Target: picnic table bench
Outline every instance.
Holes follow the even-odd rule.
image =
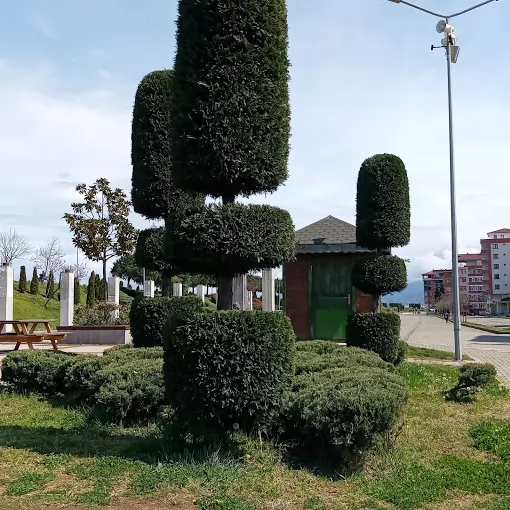
[[[58,350],[57,341],[65,340],[68,335],[51,330],[50,324],[56,320],[38,319],[29,319],[27,320],[0,320],[0,343],[16,343],[14,350],[18,350],[22,342],[26,343],[29,349],[33,349],[33,343],[39,343],[45,340],[49,340],[54,350]],[[4,332],[5,326],[12,325],[14,332]],[[37,326],[44,326],[44,331],[37,331]]]

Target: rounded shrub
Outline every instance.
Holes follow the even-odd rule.
[[[209,205],[199,212],[190,215],[175,224],[168,242],[173,245],[180,258],[199,268],[201,273],[216,274],[223,272],[234,274],[243,274],[252,269],[261,269],[280,266],[282,262],[291,260],[295,256],[296,242],[292,218],[287,211],[267,205],[243,204],[234,203],[226,205]]]
[[[177,209],[199,207],[204,203],[204,198],[184,193],[175,188],[172,179],[172,137],[171,133],[173,70],[167,70],[152,71],[144,77],[138,86],[135,97],[133,112],[132,135],[132,163],[133,167],[131,195],[134,211],[150,219],[157,219],[164,218]]]
[[[73,353],[68,353],[61,351],[33,350],[25,350],[23,351],[14,351],[6,355],[2,362],[2,381],[17,391],[33,392],[45,395],[55,395],[65,393],[66,389],[66,375],[68,368],[76,361],[76,355]]]
[[[352,284],[358,289],[366,293],[379,296],[394,292],[399,292],[407,288],[407,270],[404,260],[396,256],[386,255],[381,255],[375,257],[357,260],[352,273]]]
[[[372,351],[378,354],[385,362],[395,363],[401,358],[400,333],[400,319],[399,315],[392,313],[357,313],[350,316],[347,321],[346,330],[346,342],[348,346],[358,347]]]
[[[134,347],[154,347],[163,345],[163,335],[166,322],[172,316],[203,311],[205,307],[201,299],[196,296],[185,296],[183,297],[170,297],[138,298],[133,301],[130,310],[129,319],[132,338]]]
[[[391,154],[379,154],[365,160],[360,169],[357,182],[356,233],[357,244],[365,248],[378,250],[407,245],[410,241],[410,208],[409,185],[407,173],[404,163],[399,157]]]
[[[158,271],[164,273],[172,273],[172,266],[166,260],[164,251],[165,235],[165,227],[154,227],[147,229],[141,230],[138,237],[134,256],[136,265],[151,271]]]
[[[266,0],[240,3],[233,0],[214,2],[207,0],[180,0],[178,8],[177,37],[177,51],[175,60],[172,116],[173,138],[173,177],[178,187],[217,197],[244,195],[275,191],[288,177],[287,163],[289,150],[290,116],[288,81],[288,38],[285,0]]]
[[[242,431],[249,432],[268,424],[277,416],[283,403],[285,391],[290,387],[295,336],[287,316],[274,312],[216,311],[211,313],[184,317],[169,321],[165,339],[165,362],[164,366],[166,390],[170,406],[175,410],[176,420],[184,431],[190,433],[196,441],[222,438],[233,430],[236,423]]]

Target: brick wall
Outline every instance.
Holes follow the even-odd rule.
[[[356,296],[356,307],[355,311],[357,313],[372,312],[372,304],[373,300],[372,295],[368,294],[362,292],[355,288]]]
[[[299,339],[309,339],[310,334],[309,311],[309,255],[298,255],[295,261],[285,264],[283,270],[284,290],[285,288],[284,303],[285,313],[290,317],[295,333]]]

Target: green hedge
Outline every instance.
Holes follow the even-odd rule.
[[[287,402],[280,416],[279,427],[280,438],[295,447],[295,454],[301,457],[321,458],[334,466],[335,470],[343,472],[356,467],[368,448],[392,430],[407,399],[407,392],[402,378],[395,374],[394,366],[381,360],[377,354],[352,347],[344,347],[324,342],[298,342],[297,347],[296,375],[293,381],[292,391],[287,394]]]
[[[357,244],[368,249],[386,249],[392,247],[404,246],[410,243],[410,209],[409,186],[407,172],[404,164],[399,157],[389,154],[379,154],[365,160],[360,169],[357,182],[356,231]]]
[[[173,140],[173,177],[179,188],[201,192],[214,197],[245,195],[275,191],[288,177],[287,161],[289,152],[290,112],[288,82],[289,72],[287,24],[285,0],[266,0],[255,2],[192,0],[180,0],[178,10],[177,33],[177,51],[175,61],[172,116]]]
[[[135,299],[131,305],[130,314],[130,326],[134,347],[150,347],[163,345],[164,328],[170,316],[198,312],[205,310],[203,302],[196,296],[185,296],[181,297],[162,297]]]
[[[147,218],[154,219],[164,218],[176,210],[203,206],[204,198],[186,194],[176,189],[173,184],[171,172],[172,168],[172,138],[171,131],[173,70],[162,70],[149,73],[141,81],[136,92],[133,111],[132,136],[132,162],[133,168],[131,197],[134,210]]]
[[[392,363],[397,363],[401,361],[400,326],[400,316],[393,313],[357,313],[352,315],[348,319],[346,329],[346,342],[348,346],[360,347],[360,348],[375,352],[385,361]]]
[[[2,362],[2,380],[10,386],[15,388],[19,391],[36,392],[45,395],[54,395],[66,393],[67,384],[66,379],[66,372],[76,359],[76,355],[60,351],[34,350],[24,350],[22,351],[14,351],[6,355]]]
[[[355,287],[363,292],[374,295],[385,295],[389,293],[402,291],[407,288],[407,269],[404,260],[396,256],[386,255],[379,255],[381,256],[357,260],[352,273],[352,283]]]
[[[169,323],[165,341],[165,381],[168,399],[176,414],[177,422],[197,440],[221,437],[232,431],[236,423],[242,431],[251,432],[256,428],[268,424],[280,411],[285,391],[289,386],[292,374],[292,359],[295,337],[288,317],[281,313],[256,311],[217,311],[209,313],[179,318]]]
[[[294,258],[296,247],[296,241],[292,219],[287,211],[267,205],[247,204],[235,203],[223,206],[215,204],[207,206],[200,212],[189,215],[181,221],[175,223],[172,235],[168,236],[168,241],[180,258],[201,269],[200,273],[215,274],[223,273],[232,274],[242,274],[254,269],[261,269],[278,266]]]

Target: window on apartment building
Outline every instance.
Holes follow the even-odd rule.
[[[499,269],[499,264],[495,263],[493,266],[494,269]]]
[[[482,244],[481,245],[481,249],[483,250],[487,250],[487,245],[488,244],[484,243]]]
[[[492,247],[494,249],[498,249],[499,247],[499,245],[497,244],[493,244]]]
[[[462,283],[466,283],[466,278],[464,277],[465,278],[461,278]]]
[[[500,290],[500,285],[499,284],[495,284],[494,288],[496,289],[494,290]]]
[[[497,239],[497,235],[493,235],[493,238],[496,239]]]
[[[496,253],[494,254],[493,255],[493,259],[499,259],[499,255]]]
[[[494,279],[500,279],[500,275],[498,274],[494,274]]]

